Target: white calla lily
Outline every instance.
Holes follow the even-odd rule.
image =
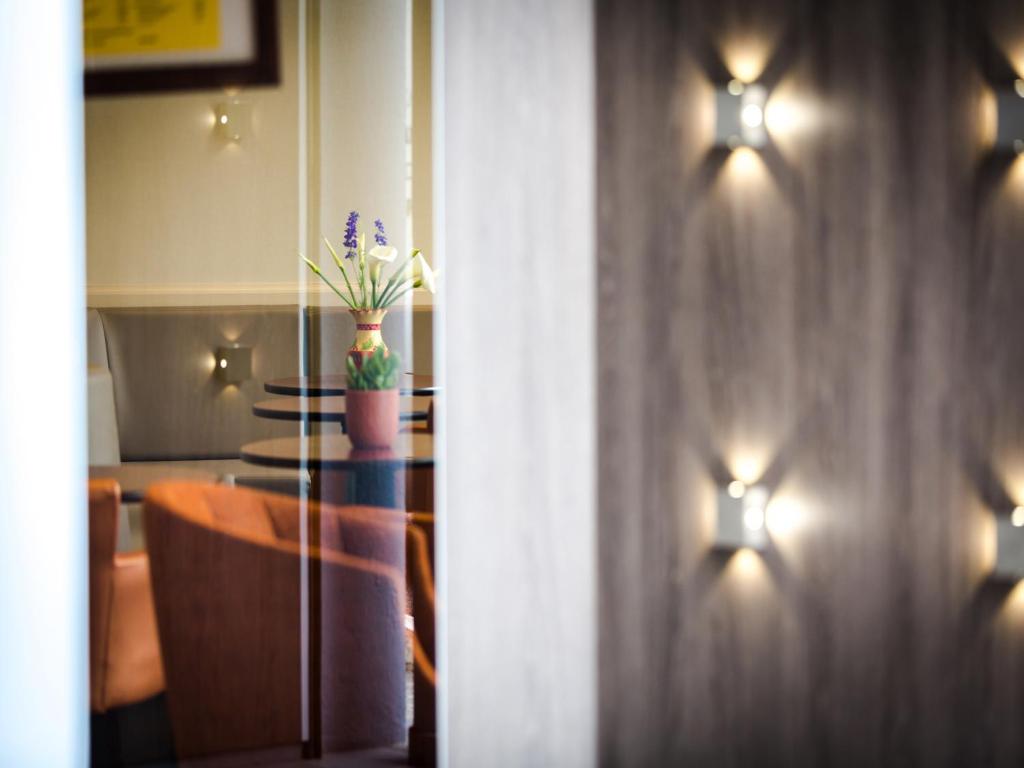
[[[433,271],[422,254],[417,254],[414,263],[414,273],[417,277],[417,287],[423,287],[432,294],[436,294],[436,278],[438,273]]]
[[[388,263],[393,263],[398,253],[397,248],[390,246],[383,246],[377,245],[369,251],[369,256],[379,262]]]

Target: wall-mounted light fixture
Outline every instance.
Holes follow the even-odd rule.
[[[1024,154],[1024,80],[1017,79],[1012,87],[1002,88],[996,92],[997,114],[996,148],[1003,151],[1012,151],[1018,154]]]
[[[234,384],[240,384],[252,377],[252,347],[236,345],[217,348],[215,355],[215,372],[218,378],[225,383]]]
[[[1002,581],[1017,581],[1024,578],[1024,506],[1017,506],[1010,514],[1000,513],[996,515],[996,558],[992,576],[996,579]]]
[[[717,525],[714,546],[720,549],[733,550],[743,548],[764,549],[768,542],[766,526],[766,509],[769,495],[767,487],[758,485],[749,488],[736,479],[718,490],[717,501]]]
[[[765,110],[767,99],[767,88],[758,84],[745,84],[738,80],[731,80],[727,85],[716,89],[716,118],[715,141],[716,145],[735,149],[743,146],[761,149],[767,142],[767,132],[765,124]]]
[[[221,103],[216,106],[214,111],[215,119],[215,130],[220,136],[229,141],[240,142],[249,136],[251,127],[252,117],[251,105],[233,98],[231,101]]]

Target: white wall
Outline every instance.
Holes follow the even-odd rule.
[[[0,2],[0,229],[0,766],[84,766],[88,759],[87,506],[85,462],[85,341],[83,291],[81,3],[70,0],[35,0],[31,2]],[[46,302],[40,302],[40,285],[45,285]]]
[[[443,83],[444,197],[434,199],[443,206],[445,293],[440,304],[443,320],[441,437],[445,447],[440,542],[442,620],[439,630],[443,698],[449,709],[440,735],[451,766],[590,766],[596,764],[596,581],[595,430],[594,75],[591,3],[587,0],[508,2],[501,0],[444,0],[443,66],[434,83]]]

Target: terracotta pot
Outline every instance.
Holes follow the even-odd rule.
[[[361,367],[363,361],[372,355],[376,349],[381,348],[386,353],[387,347],[383,339],[381,331],[383,319],[388,309],[356,310],[348,310],[355,320],[356,330],[355,339],[349,350],[349,354],[354,360],[357,367]]]
[[[397,388],[388,390],[347,390],[346,395],[346,425],[347,433],[354,447],[360,449],[389,448],[395,440],[399,426],[399,392]]]

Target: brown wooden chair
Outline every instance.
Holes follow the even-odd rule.
[[[167,680],[167,700],[178,758],[297,746],[302,742],[302,667],[307,647],[302,636],[300,582],[309,563],[302,558],[300,500],[241,488],[182,483],[152,485],[145,500],[144,515],[158,625]],[[396,744],[402,741],[405,711],[404,564],[404,514],[391,510],[340,508],[309,501],[307,510],[319,524],[320,546],[308,551],[319,577],[320,675],[316,680],[324,750],[331,751]]]
[[[149,575],[148,557],[143,553],[117,554],[116,549],[121,494],[117,482],[112,480],[89,481],[90,587],[90,708],[97,713],[146,700],[165,689]]]

